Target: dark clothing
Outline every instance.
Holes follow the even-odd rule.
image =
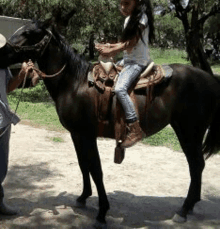
[[[4,195],[2,184],[6,176],[8,168],[8,162],[9,148],[9,144],[11,129],[11,124],[9,127],[3,128],[5,129],[7,128],[6,132],[3,135],[0,139],[0,203],[2,199],[3,199]]]
[[[16,115],[11,112],[8,106],[7,96],[6,91],[7,93],[7,86],[9,81],[12,77],[12,76],[9,70],[5,69],[0,69],[0,202],[1,202],[4,196],[4,194],[2,184],[6,176],[8,168],[9,143],[11,130],[11,123],[15,124],[19,122],[20,120]]]
[[[1,137],[2,129],[12,123],[15,125],[16,124],[21,120],[16,116],[16,115],[11,112],[8,106],[7,94],[6,94],[8,82],[13,77],[8,69],[0,69],[0,135]]]

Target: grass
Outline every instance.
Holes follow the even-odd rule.
[[[214,73],[217,74],[219,74],[220,76],[220,64],[215,62],[215,63],[212,64],[212,68]]]
[[[166,49],[151,48],[151,52],[150,52],[152,60],[157,64],[167,64],[176,63],[189,64],[189,61],[187,61],[187,55],[185,51],[183,50],[172,49],[164,50]]]
[[[35,88],[25,89],[22,92],[22,89],[18,89],[10,93],[8,96],[9,103],[12,110],[15,110],[19,100],[20,99],[19,105],[17,110],[17,114],[21,117],[22,120],[29,120],[29,123],[34,126],[47,128],[51,130],[63,131],[64,129],[60,123],[59,120],[53,101],[51,100],[49,95],[45,87],[41,81]]]
[[[167,127],[165,128],[156,134],[150,137],[144,139],[141,141],[145,144],[153,146],[164,146],[172,149],[176,151],[181,151],[181,148],[178,140],[176,135],[174,131],[171,127]]]
[[[28,89],[24,89],[21,96],[21,89],[18,89],[8,95],[9,104],[14,111],[17,105],[20,95],[21,99],[17,110],[17,114],[21,117],[22,120],[28,120],[28,123],[34,126],[46,128],[50,130],[63,131],[65,130],[60,123],[54,104],[49,95],[42,81],[34,88]],[[150,137],[143,140],[143,143],[154,146],[165,146],[177,151],[181,150],[178,140],[174,132],[170,127],[167,127],[158,133]],[[189,64],[186,60],[186,53],[183,51],[175,50],[171,50],[151,49],[151,55],[152,59],[156,64],[175,63],[180,63]],[[220,63],[213,63],[212,67],[215,73],[220,74]],[[58,137],[54,137],[51,141],[58,142],[63,142],[63,140]]]
[[[59,143],[61,143],[65,141],[60,137],[54,137],[50,139],[54,142]]]

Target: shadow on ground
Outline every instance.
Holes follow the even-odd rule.
[[[50,229],[54,228],[71,229],[78,228],[85,229],[92,228],[96,216],[98,212],[98,197],[90,197],[87,202],[87,207],[79,209],[73,206],[77,196],[66,192],[62,192],[56,195],[51,191],[46,191],[53,187],[51,184],[44,186],[45,191],[39,190],[38,182],[46,181],[59,175],[55,171],[51,171],[47,163],[38,164],[25,166],[14,166],[10,169],[5,187],[7,194],[7,201],[10,205],[18,207],[20,211],[19,215],[12,217],[5,217],[1,216],[0,223],[0,228],[21,229]],[[182,204],[184,200],[182,197],[168,197],[146,196],[136,196],[132,193],[120,191],[116,191],[112,193],[107,193],[111,208],[107,216],[108,229],[131,228],[168,228],[172,229],[181,228],[213,228],[215,229],[220,228],[220,197],[206,196],[206,199],[196,205],[194,214],[188,218],[188,222],[184,224],[174,224],[171,219],[177,210]],[[33,198],[30,194],[26,196],[25,192],[34,194],[37,198]]]
[[[190,225],[194,225],[192,228],[204,228],[205,224],[211,228],[220,228],[219,224],[220,218],[217,206],[220,205],[220,198],[210,198],[210,200],[204,200],[196,207],[194,215],[190,216],[188,222],[184,225],[175,224],[170,220],[174,214],[176,209],[182,204],[184,198],[172,197],[136,196],[130,193],[118,191],[108,194],[111,208],[107,216],[108,228],[180,228],[191,228]],[[25,198],[13,198],[8,201],[9,204],[19,207],[20,211],[19,215],[13,218],[3,217],[2,222],[6,221],[10,224],[8,228],[24,229],[25,228],[38,228],[42,229],[47,228],[81,228],[83,229],[92,228],[93,223],[98,211],[98,197],[91,197],[87,202],[87,207],[81,209],[74,207],[74,201],[76,200],[77,196],[63,192],[56,196],[50,195],[47,191],[44,194],[40,195],[37,201],[31,201]]]

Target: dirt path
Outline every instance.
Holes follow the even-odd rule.
[[[98,142],[103,167],[105,184],[111,208],[107,216],[108,228],[113,229],[138,228],[208,228],[220,228],[220,156],[215,156],[207,161],[203,177],[202,201],[196,205],[194,215],[190,216],[186,224],[175,224],[170,219],[181,205],[187,193],[189,182],[188,166],[183,154],[171,150],[164,147],[150,147],[140,143],[127,150],[125,161],[120,165],[113,164],[113,155],[115,144],[112,140],[105,139]],[[91,228],[97,213],[98,205],[97,193],[93,184],[93,196],[88,200],[86,209],[79,209],[70,207],[81,191],[81,175],[72,143],[68,133],[60,133],[32,127],[27,125],[19,124],[12,129],[9,172],[5,184],[6,199],[9,204],[18,206],[21,211],[20,215],[10,218],[4,217],[0,222],[0,228],[30,229],[67,229],[78,228],[87,229]],[[65,142],[59,143],[51,141],[52,137],[62,137]]]

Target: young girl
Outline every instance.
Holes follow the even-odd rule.
[[[153,41],[154,36],[153,15],[150,0],[120,0],[120,10],[123,15],[126,16],[124,25],[124,29],[122,35],[121,42],[114,44],[96,45],[96,48],[100,53],[103,56],[111,57],[115,55],[120,51],[124,51],[123,62],[123,69],[119,76],[118,81],[116,85],[115,92],[117,97],[121,103],[124,110],[127,124],[128,128],[128,133],[125,140],[122,142],[121,147],[126,148],[130,147],[142,138],[142,131],[140,127],[137,115],[135,111],[134,105],[128,94],[128,90],[134,81],[140,74],[147,65],[151,62],[149,52],[148,43]]]

